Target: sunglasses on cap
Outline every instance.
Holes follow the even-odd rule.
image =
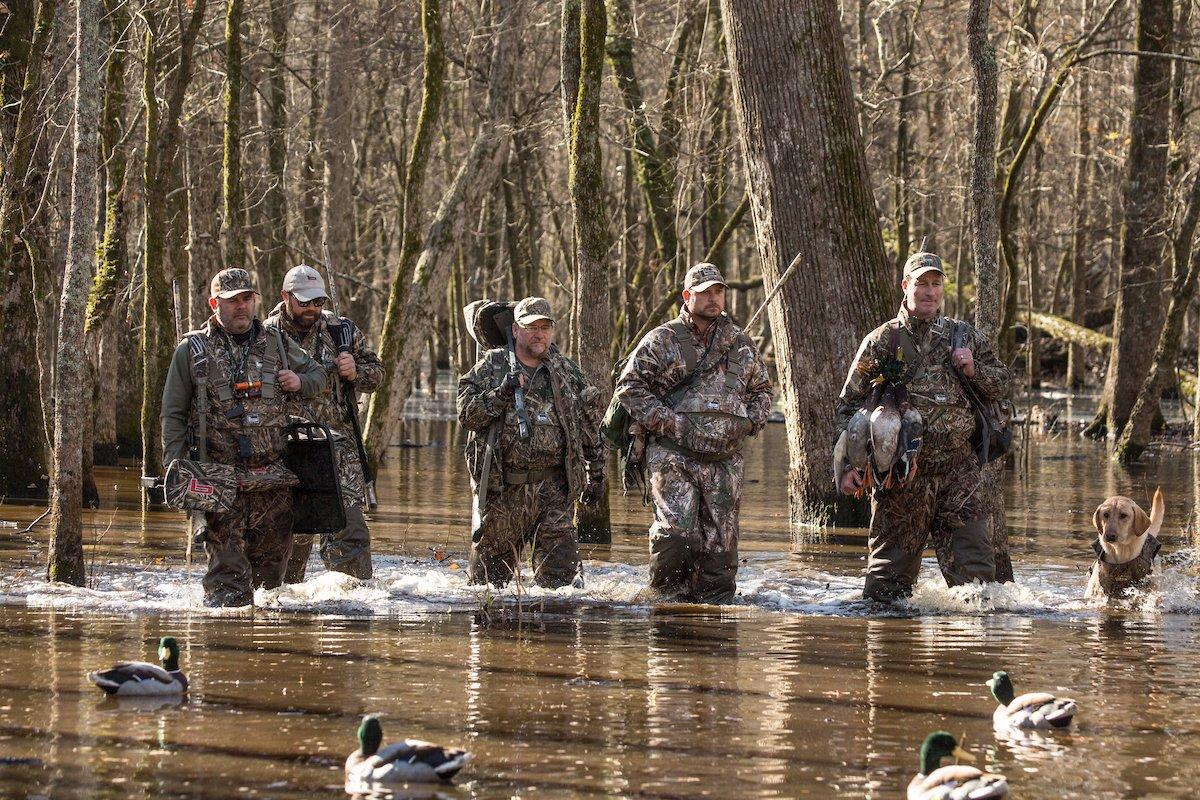
[[[313,306],[320,308],[324,306],[328,298],[324,297],[314,298],[313,300],[305,301],[301,301],[293,294],[289,293],[291,297],[300,307],[305,308]]]

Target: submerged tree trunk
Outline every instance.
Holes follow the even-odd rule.
[[[1123,463],[1132,463],[1138,459],[1149,441],[1153,422],[1158,415],[1161,396],[1173,372],[1185,315],[1195,294],[1197,280],[1200,275],[1200,248],[1194,248],[1193,239],[1200,216],[1200,171],[1193,179],[1186,212],[1173,251],[1173,277],[1166,319],[1160,332],[1149,372],[1133,407],[1130,417],[1114,449],[1114,458]]]
[[[1171,61],[1165,57],[1139,57],[1134,71],[1134,98],[1123,196],[1124,215],[1116,308],[1113,324],[1113,341],[1101,411],[1107,435],[1114,440],[1120,437],[1148,372],[1163,319],[1163,295],[1159,267],[1166,245],[1165,206],[1170,114]],[[1172,43],[1172,0],[1138,0],[1137,51],[1148,53],[1170,53]]]
[[[973,134],[971,152],[970,191],[972,253],[976,274],[975,326],[986,336],[996,343],[1002,313],[999,264],[997,258],[998,229],[995,156],[997,135],[997,66],[994,48],[987,37],[990,0],[971,0],[968,19],[968,49],[974,82]],[[984,467],[980,490],[989,511],[989,528],[994,551],[997,582],[1012,582],[1013,574],[1000,486],[1003,460],[997,460]]]
[[[569,146],[569,181],[575,225],[577,280],[575,296],[576,352],[580,366],[588,382],[600,389],[606,405],[612,392],[611,329],[608,258],[609,235],[600,147],[600,109],[606,23],[604,0],[582,0],[580,7],[580,64],[577,100],[571,120]],[[580,542],[612,543],[610,511],[607,492],[594,506],[578,505],[576,521]]]
[[[801,264],[770,307],[769,314],[787,426],[790,459],[789,492],[790,521],[796,542],[810,541],[809,533],[833,518],[845,519],[853,505],[839,497],[828,476],[835,423],[832,404],[861,337],[895,312],[887,287],[889,271],[877,219],[836,8],[823,0],[797,0],[785,13],[771,0],[723,0],[721,6],[727,35],[735,107],[742,133],[748,184],[766,290],[772,289],[797,253]]]
[[[38,498],[47,496],[46,438],[41,399],[41,383],[37,352],[38,332],[33,290],[33,267],[26,241],[26,226],[46,177],[31,173],[34,142],[41,125],[39,104],[47,62],[46,51],[53,27],[56,0],[40,0],[35,17],[27,3],[14,4],[0,33],[0,49],[7,53],[0,68],[4,162],[0,177],[0,307],[5,329],[0,341],[0,443],[0,496]]]
[[[76,0],[76,37],[77,47],[74,114],[74,157],[67,262],[60,301],[55,365],[54,486],[51,502],[51,540],[46,578],[82,586],[85,579],[82,539],[82,432],[88,410],[83,392],[87,355],[84,345],[84,321],[92,261],[95,228],[99,110],[99,74],[102,60],[98,26],[102,13],[100,0]]]
[[[494,5],[495,22],[487,106],[480,129],[453,180],[446,190],[427,232],[403,308],[393,310],[401,324],[386,325],[380,343],[379,356],[388,373],[381,389],[372,395],[364,431],[365,444],[373,467],[377,467],[385,458],[386,450],[398,431],[401,412],[427,337],[431,321],[445,295],[448,284],[455,231],[469,186],[494,186],[509,141],[516,65],[516,33],[523,6],[522,0],[502,0]]]

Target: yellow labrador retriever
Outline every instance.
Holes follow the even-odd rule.
[[[1153,498],[1151,512],[1148,516],[1137,503],[1125,496],[1112,496],[1098,506],[1093,516],[1097,537],[1092,546],[1098,556],[1092,569],[1087,590],[1087,597],[1120,597],[1131,587],[1152,587],[1156,580],[1155,558],[1162,546],[1157,537],[1163,521],[1165,508],[1162,490],[1157,488]]]

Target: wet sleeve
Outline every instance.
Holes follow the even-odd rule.
[[[512,394],[498,387],[501,376],[497,375],[498,370],[490,357],[486,356],[466,374],[459,379],[457,402],[458,417],[461,425],[468,430],[479,431],[485,430],[493,421],[505,413],[512,400]]]
[[[306,398],[313,398],[319,395],[326,387],[326,371],[321,364],[309,356],[301,346],[289,337],[287,337],[287,357],[290,368],[297,374],[301,381],[300,394]]]
[[[163,463],[165,467],[175,458],[187,458],[187,427],[195,391],[191,375],[190,360],[190,348],[186,340],[175,349],[164,385],[161,404],[160,420],[162,433]]]
[[[845,430],[850,419],[867,398],[871,388],[870,381],[879,360],[875,352],[876,336],[872,334],[864,338],[856,354],[849,367],[847,375],[836,405],[837,429],[839,433]]]
[[[617,382],[615,394],[634,420],[652,433],[669,437],[674,432],[675,414],[652,390],[656,379],[669,364],[669,331],[657,330],[647,335],[634,350]]]
[[[1010,394],[1012,377],[1009,369],[1001,362],[988,338],[973,327],[970,345],[975,366],[975,375],[968,379],[972,385],[987,400],[997,400],[1005,398]]]
[[[753,425],[752,434],[756,434],[765,426],[772,407],[773,387],[766,365],[752,343],[748,341],[742,346],[750,348],[751,354],[746,380],[747,394],[746,405],[748,417]]]
[[[353,333],[352,351],[356,364],[358,375],[354,382],[354,389],[359,393],[370,393],[376,391],[384,380],[385,370],[378,356],[372,349],[364,333],[356,326]]]

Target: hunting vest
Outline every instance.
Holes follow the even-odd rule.
[[[1161,543],[1153,534],[1147,535],[1137,557],[1127,562],[1116,564],[1106,561],[1104,551],[1099,540],[1093,540],[1092,547],[1097,556],[1096,567],[1099,582],[1106,594],[1111,597],[1120,596],[1129,588],[1146,584],[1153,571],[1153,562],[1161,548]]]
[[[283,428],[289,423],[283,396],[277,384],[277,371],[288,368],[283,333],[254,320],[255,334],[245,346],[240,346],[211,320],[207,328],[185,333],[191,356],[191,370],[195,393],[192,422],[201,459],[252,468],[266,466],[282,457],[284,446]]]

